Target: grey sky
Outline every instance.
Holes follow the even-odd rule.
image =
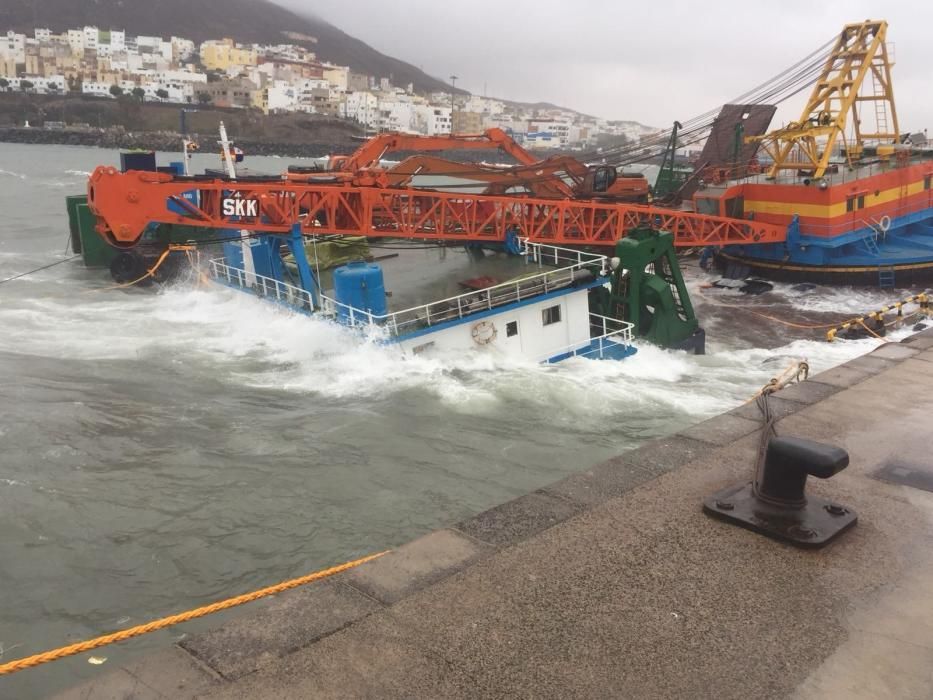
[[[692,3],[681,0],[649,0],[636,3],[589,0],[523,0],[452,3],[442,0],[405,0],[395,3],[372,0],[273,0],[299,12],[314,13],[383,52],[412,63],[437,76],[459,75],[458,85],[474,92],[525,101],[548,101],[606,118],[631,119],[655,126],[667,126],[674,118],[685,119],[718,105],[773,76],[823,44],[845,24],[871,17],[888,19],[897,62],[894,72],[895,94],[902,131],[933,127],[933,84],[929,37],[933,29],[933,3],[926,0],[828,0],[738,1]],[[800,95],[778,113],[778,120],[795,119],[806,97]]]

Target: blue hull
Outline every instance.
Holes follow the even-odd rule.
[[[794,224],[789,227],[787,241],[779,244],[726,246],[718,256],[720,265],[725,268],[732,266],[746,266],[756,274],[779,280],[879,286],[907,286],[933,281],[933,208],[894,219],[888,230],[882,234],[867,226],[830,239],[801,235]]]

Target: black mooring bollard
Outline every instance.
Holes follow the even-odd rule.
[[[841,448],[801,438],[775,437],[769,441],[763,468],[758,482],[738,484],[716,494],[704,501],[704,511],[709,515],[800,547],[817,548],[823,546],[857,522],[857,514],[844,506],[806,494],[805,488],[808,475],[826,479],[847,468],[849,461],[848,453]]]

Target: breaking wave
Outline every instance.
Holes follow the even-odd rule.
[[[435,396],[454,410],[468,412],[484,410],[492,405],[515,402],[541,410],[560,406],[558,422],[588,417],[643,413],[705,417],[739,404],[791,362],[806,358],[815,373],[872,350],[881,340],[868,339],[830,344],[816,340],[796,340],[777,348],[722,349],[702,357],[641,344],[637,355],[619,363],[576,358],[550,367],[480,349],[459,353],[404,356],[396,346],[365,337],[335,324],[286,310],[223,287],[194,288],[178,286],[156,293],[111,291],[86,297],[80,304],[63,304],[60,299],[37,299],[0,313],[9,331],[0,343],[7,350],[48,356],[51,350],[62,357],[112,360],[171,356],[184,357],[188,365],[202,366],[232,384],[283,390],[335,399],[385,396],[414,390]]]

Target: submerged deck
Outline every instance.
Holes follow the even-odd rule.
[[[759,425],[755,406],[748,405],[594,467],[409,544],[348,574],[260,603],[226,625],[74,689],[59,697],[213,698],[412,697],[453,698],[496,697],[768,697],[929,698],[933,680],[933,551],[933,492],[876,479],[879,469],[899,468],[933,481],[929,452],[929,398],[933,389],[933,330],[901,343],[893,343],[782,392],[773,401],[779,433],[832,442],[850,451],[851,467],[827,482],[811,479],[808,489],[856,509],[860,523],[822,551],[798,550],[704,516],[700,508],[704,497],[751,474]]]

